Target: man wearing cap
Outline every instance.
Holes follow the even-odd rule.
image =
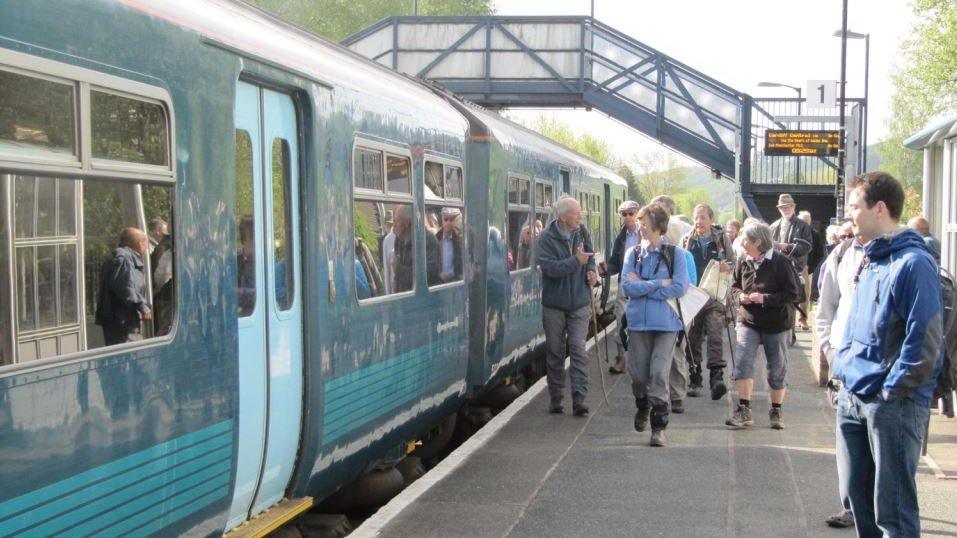
[[[807,264],[807,258],[812,246],[812,235],[810,226],[795,214],[795,201],[791,195],[786,193],[779,196],[777,207],[782,217],[770,225],[774,249],[780,252],[790,259],[798,276],[803,275]],[[810,328],[807,322],[807,313],[806,309],[800,312],[800,325],[802,330],[809,330]],[[798,288],[803,292],[803,280]]]
[[[441,211],[442,225],[436,233],[436,238],[439,244],[440,254],[440,267],[439,278],[442,283],[457,281],[462,279],[462,236],[460,226],[461,209],[454,207],[444,207]]]
[[[619,205],[618,212],[621,218],[622,227],[615,241],[611,255],[607,262],[601,262],[598,267],[600,276],[604,277],[620,274],[625,253],[631,248],[637,246],[640,242],[640,236],[637,223],[637,215],[639,207],[636,201],[626,200]],[[621,374],[625,372],[625,343],[623,339],[624,331],[615,332],[615,341],[617,348],[616,363],[608,368],[612,374]],[[619,289],[615,306],[615,317],[619,321],[620,327],[624,327],[623,318],[628,298]]]

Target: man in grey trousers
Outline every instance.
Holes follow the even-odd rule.
[[[538,262],[542,272],[543,325],[546,339],[546,364],[551,413],[563,413],[564,363],[566,340],[571,362],[570,372],[573,412],[575,416],[584,417],[590,412],[584,401],[588,390],[587,362],[585,344],[590,316],[590,291],[598,279],[593,248],[589,233],[581,223],[581,207],[575,199],[569,196],[563,196],[554,204],[556,217],[542,233],[539,239]]]

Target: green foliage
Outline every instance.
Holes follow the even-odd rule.
[[[916,22],[910,38],[903,43],[901,49],[901,66],[893,77],[895,91],[891,103],[890,137],[878,145],[881,167],[904,182],[907,197],[902,218],[906,219],[921,213],[922,153],[904,148],[903,141],[917,132],[936,117],[957,111],[957,0],[915,0],[913,6]]]
[[[252,4],[332,41],[339,41],[363,29],[384,18],[395,15],[413,15],[413,0],[249,0]],[[418,0],[418,15],[485,15],[493,13],[493,5],[491,0]]]
[[[652,153],[634,155],[633,160],[639,172],[635,180],[637,190],[644,200],[650,200],[656,196],[663,194],[668,194],[677,201],[679,195],[685,192],[685,182],[687,174],[687,170],[679,165],[676,154],[670,151],[659,151]],[[689,213],[691,208],[685,208],[679,205],[678,213]]]
[[[587,133],[575,135],[570,126],[558,120],[543,114],[529,127],[544,136],[560,144],[576,151],[605,166],[612,166],[613,158],[608,143]]]

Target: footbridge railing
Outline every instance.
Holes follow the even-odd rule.
[[[343,41],[345,46],[394,70],[439,83],[454,93],[489,108],[545,107],[597,109],[739,183],[748,213],[760,214],[752,198],[751,185],[755,142],[762,139],[764,128],[752,125],[752,118],[761,116],[750,95],[740,92],[611,27],[589,17],[391,17]]]

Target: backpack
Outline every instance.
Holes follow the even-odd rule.
[[[954,277],[942,266],[939,270],[942,294],[942,328],[944,351],[943,366],[939,375],[937,387],[935,391],[935,397],[944,397],[957,388],[957,289]]]

